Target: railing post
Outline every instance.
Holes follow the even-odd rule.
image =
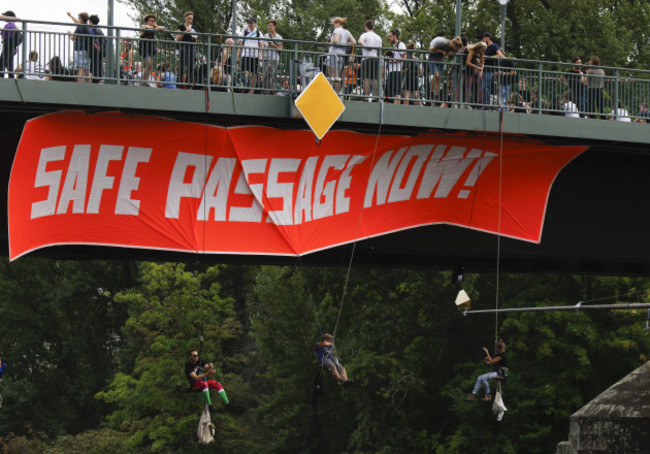
[[[614,100],[612,111],[616,114],[615,116],[616,121],[618,118],[619,91],[620,79],[619,77],[620,75],[618,67],[615,71],[615,79]]]
[[[23,20],[21,29],[23,34],[23,44],[21,47],[21,65],[23,77],[27,78],[26,77],[26,73],[27,69],[26,70],[27,52],[27,44],[28,38],[27,31],[26,21]],[[13,74],[12,77],[16,77]]]
[[[232,47],[230,59],[231,69],[231,75],[230,86],[232,92],[234,93],[234,87],[236,86],[236,82],[235,78],[239,79],[240,75],[238,71],[237,64],[237,54],[240,49],[236,39],[237,38],[234,34],[235,33],[234,26],[235,17],[233,17],[233,38],[234,46]]]
[[[378,101],[383,103],[384,96],[383,95],[382,72],[381,70],[384,64],[381,49],[379,49],[377,63],[378,66],[377,71],[377,79],[378,77],[377,91]]]
[[[294,90],[297,94],[297,84],[299,71],[299,67],[298,58],[299,56],[297,43],[293,43],[293,56],[290,60],[290,69],[292,70],[290,73],[290,99],[293,99]]]
[[[207,41],[206,64],[206,74],[205,75],[207,79],[206,81],[206,85],[209,91],[212,84],[212,79],[210,75],[212,69],[211,60],[212,45],[211,47],[211,35],[207,35]]]
[[[115,39],[109,39],[109,46],[107,60],[109,67],[109,76],[114,79],[116,84],[119,84],[120,80],[120,66],[121,44],[121,33],[120,29],[115,29]]]
[[[544,97],[543,82],[543,74],[542,63],[538,61],[538,88],[537,86],[538,95],[537,104],[538,114],[542,115],[542,99],[546,99]]]

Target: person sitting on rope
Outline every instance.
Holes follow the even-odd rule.
[[[334,376],[340,383],[345,384],[352,382],[348,379],[346,370],[337,357],[333,354],[334,345],[333,343],[334,339],[333,334],[325,333],[321,342],[315,344],[315,352],[321,366],[322,367],[331,371]]]
[[[485,389],[485,396],[480,400],[485,401],[491,401],[491,396],[489,384],[489,380],[497,378],[506,378],[507,374],[507,367],[506,344],[500,338],[496,344],[496,354],[492,358],[488,350],[485,346],[483,349],[486,355],[484,359],[485,364],[492,365],[494,371],[480,375],[477,379],[474,387],[472,393],[465,398],[465,401],[472,402],[476,400],[476,396],[482,384]]]
[[[197,350],[193,349],[189,351],[189,360],[185,366],[185,372],[189,382],[191,390],[201,390],[206,403],[211,411],[214,411],[209,393],[209,389],[216,389],[227,409],[233,407],[230,403],[225,391],[220,383],[213,379],[208,379],[208,375],[217,374],[212,363],[207,363],[200,358]]]

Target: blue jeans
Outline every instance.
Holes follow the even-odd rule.
[[[485,388],[486,395],[490,393],[489,380],[494,379],[498,376],[498,372],[494,371],[495,372],[490,372],[479,376],[476,381],[475,385],[473,389],[472,394],[476,395],[480,389],[481,385]]]
[[[510,95],[511,91],[511,86],[509,85],[502,85],[499,87],[500,95],[499,102],[500,106],[502,106],[503,110],[506,111],[506,107],[508,103],[508,99]],[[499,111],[501,111],[501,107],[500,107]]]
[[[491,86],[494,74],[492,71],[484,71],[483,73],[481,89],[482,94],[481,97],[481,103],[487,105],[491,105]]]

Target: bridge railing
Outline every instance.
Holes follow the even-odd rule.
[[[318,72],[323,72],[341,97],[352,100],[388,102],[474,109],[501,109],[512,112],[643,121],[650,118],[647,105],[650,100],[650,71],[602,66],[577,66],[567,63],[517,59],[503,60],[486,58],[484,71],[479,73],[466,66],[462,54],[441,63],[439,81],[434,72],[426,50],[409,50],[403,59],[393,59],[393,48],[377,48],[377,57],[362,57],[360,46],[337,46],[335,52],[328,43],[282,40],[283,49],[257,48],[256,44],[264,45],[268,40],[262,37],[247,37],[245,42],[238,36],[195,33],[190,36],[197,41],[176,41],[179,33],[173,30],[156,31],[154,40],[140,39],[141,29],[99,26],[102,35],[73,35],[75,24],[35,21],[16,21],[17,28],[23,35],[23,43],[17,47],[12,67],[4,72],[14,77],[61,80],[167,88],[203,89],[233,92],[245,92],[296,97]],[[75,48],[86,48],[89,59],[87,71],[79,71],[75,66]],[[29,62],[32,51],[38,54],[37,62]]]

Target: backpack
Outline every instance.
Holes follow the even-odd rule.
[[[24,33],[20,30],[16,28],[12,29],[6,29],[6,28],[2,31],[9,33],[13,33],[13,36],[10,38],[8,38],[8,41],[12,42],[13,44],[14,49],[18,48],[23,42],[24,40]],[[5,36],[3,32],[3,37]]]
[[[243,41],[246,41],[246,38],[252,37],[259,38],[263,37],[263,36],[259,30],[259,29],[253,34],[249,34],[248,30],[245,30],[244,34],[244,38]],[[258,47],[260,42],[260,41],[255,41],[258,43]]]

